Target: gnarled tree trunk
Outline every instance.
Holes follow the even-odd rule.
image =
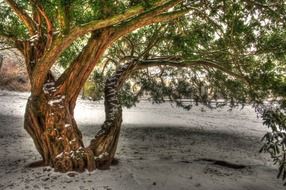
[[[46,77],[45,82],[39,90],[37,87],[35,76],[40,73],[34,73],[34,65],[40,60],[38,54],[38,49],[28,43],[25,50],[25,55],[28,72],[31,80],[32,90],[31,96],[27,102],[24,127],[33,139],[36,147],[43,159],[42,164],[54,167],[56,171],[65,172],[74,170],[77,171],[83,171],[87,169],[90,171],[95,169],[95,161],[93,151],[89,148],[85,148],[82,139],[81,133],[77,126],[73,113],[78,95],[84,83],[92,71],[94,67],[109,44],[108,38],[109,32],[103,32],[94,33],[84,49],[73,62],[69,68],[61,76],[57,81],[49,72]]]
[[[131,61],[131,62],[121,67],[115,72],[113,76],[107,79],[105,85],[104,101],[106,118],[104,123],[99,131],[91,142],[89,147],[91,148],[94,154],[97,161],[96,163],[96,167],[102,169],[108,169],[112,162],[114,158],[118,142],[122,120],[122,108],[118,98],[118,93],[123,84],[127,78],[132,72],[135,67],[136,61]]]
[[[38,96],[31,96],[29,99],[26,107],[25,120],[24,126],[33,139],[37,149],[42,156],[44,164],[54,167],[56,171],[64,172],[74,170],[83,171],[86,167],[89,171],[95,169],[95,165],[93,156],[93,152],[89,149],[84,147],[81,133],[78,128],[73,116],[73,110],[71,110],[65,94],[58,93],[54,85],[56,83],[50,81],[44,85],[43,93]]]

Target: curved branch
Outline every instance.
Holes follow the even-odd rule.
[[[181,0],[177,0],[175,1],[171,1],[167,3],[166,4],[156,8],[152,11],[146,12],[134,18],[119,25],[114,27],[114,29],[116,32],[114,35],[114,41],[123,36],[141,27],[149,25],[155,23],[168,21],[179,17],[184,15],[189,12],[189,9],[184,9],[176,11],[168,12],[164,12],[171,8],[183,1]]]
[[[105,120],[103,124],[100,129],[95,136],[95,138],[91,140],[89,147],[93,152],[95,156],[100,156],[105,158],[99,161],[100,167],[109,167],[114,157],[117,146],[118,138],[122,122],[122,107],[119,99],[118,94],[123,84],[134,71],[154,66],[168,65],[178,67],[189,67],[199,65],[214,67],[218,69],[226,70],[215,63],[206,61],[193,61],[191,64],[190,61],[184,61],[177,57],[167,56],[169,57],[161,57],[150,59],[143,60],[139,60],[135,58],[130,60],[127,64],[120,66],[111,77],[106,80],[105,85],[104,95],[105,115]],[[164,86],[164,82],[160,75],[160,77]],[[237,74],[227,71],[233,75]],[[161,76],[163,72],[162,69]]]
[[[249,84],[249,80],[244,76],[238,74],[222,66],[215,62],[207,60],[184,60],[180,58],[176,57],[160,57],[156,58],[143,60],[137,61],[139,62],[137,66],[136,65],[136,70],[143,69],[148,67],[159,66],[163,65],[175,67],[186,67],[201,66],[205,66],[217,69],[222,71],[228,74]]]
[[[32,35],[34,35],[36,32],[36,27],[34,22],[30,16],[21,8],[12,0],[4,0],[8,3],[15,13],[20,19],[28,29],[29,33]]]

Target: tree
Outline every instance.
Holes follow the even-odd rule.
[[[33,139],[36,147],[43,159],[41,164],[53,166],[57,171],[65,172],[72,170],[82,171],[86,168],[92,170],[103,165],[109,166],[110,162],[96,162],[94,158],[102,156],[96,154],[97,151],[83,145],[82,136],[73,117],[73,112],[78,95],[84,83],[107,48],[119,38],[143,26],[158,22],[166,21],[184,15],[189,10],[181,6],[183,0],[162,0],[139,3],[131,1],[89,1],[51,0],[47,1],[37,0],[5,0],[4,4],[1,0],[1,27],[0,32],[1,40],[19,50],[23,54],[31,84],[31,95],[27,103],[24,126]],[[70,46],[78,40],[85,37],[89,39],[61,76],[57,80],[51,73],[50,69]],[[170,7],[174,10],[169,11]]]
[[[110,136],[100,134],[91,142],[91,146],[97,147],[101,144],[114,144],[112,151],[114,156],[122,121],[122,105],[129,107],[135,105],[144,93],[149,91],[153,102],[158,103],[164,102],[166,98],[178,106],[188,109],[193,105],[186,105],[181,98],[189,98],[202,103],[212,108],[218,106],[229,104],[230,106],[243,105],[247,103],[253,104],[260,113],[265,125],[273,130],[265,135],[265,143],[261,150],[270,153],[275,163],[279,165],[279,176],[286,179],[285,127],[285,94],[286,90],[285,65],[285,53],[286,49],[285,36],[285,23],[278,21],[280,28],[272,21],[265,25],[263,21],[273,18],[272,15],[254,18],[250,22],[242,18],[256,16],[250,11],[244,11],[244,5],[232,3],[228,11],[232,13],[231,18],[227,11],[219,13],[219,23],[209,22],[212,17],[182,18],[168,25],[157,24],[139,30],[123,38],[113,45],[105,56],[102,62],[102,69],[96,70],[93,77],[97,85],[100,83],[105,84],[104,98],[105,104],[106,119],[102,127],[102,131],[110,130]],[[109,151],[103,146],[100,153]],[[202,93],[202,87],[208,87],[207,91]],[[218,101],[217,98],[223,98],[224,102]],[[278,104],[280,108],[270,108]],[[222,29],[218,31],[213,29],[215,27]],[[109,68],[114,71],[110,74]],[[217,32],[221,35],[216,36]]]
[[[210,86],[217,88],[228,98],[239,98],[239,94],[233,93],[238,85],[241,92],[253,92],[262,86],[268,88],[265,83],[247,88],[245,84],[239,82],[224,73],[230,74],[254,81],[259,81],[259,77],[250,78],[257,68],[264,66],[268,56],[257,60],[249,55],[252,46],[256,47],[254,56],[267,55],[276,55],[274,50],[265,48],[262,38],[269,38],[285,29],[285,15],[284,2],[273,3],[244,0],[235,2],[231,1],[195,1],[181,0],[133,1],[113,1],[51,0],[47,1],[37,0],[5,0],[6,4],[1,4],[0,14],[4,18],[1,22],[0,36],[7,43],[17,48],[24,56],[31,83],[31,96],[28,101],[25,116],[25,128],[32,137],[45,165],[49,165],[62,172],[73,170],[83,171],[86,167],[89,171],[98,168],[108,168],[112,161],[116,150],[121,123],[120,119],[113,120],[113,117],[121,118],[121,106],[114,107],[114,103],[118,105],[118,99],[106,101],[106,111],[109,115],[101,130],[87,147],[83,146],[82,138],[73,116],[73,112],[80,90],[94,68],[101,59],[106,49],[119,39],[137,29],[155,23],[173,20],[183,15],[188,14],[182,25],[168,25],[170,33],[176,33],[180,35],[162,36],[167,41],[163,40],[157,51],[159,55],[172,56],[164,61],[176,61],[181,64],[182,59],[187,62],[197,62],[200,67],[197,71],[205,70],[209,73],[207,77]],[[78,43],[83,43],[76,55],[68,58],[67,70],[57,79],[51,74],[50,67],[64,58]],[[124,81],[132,72],[117,71],[118,77],[108,79],[110,87],[105,90],[106,96],[116,93]],[[155,58],[148,49],[143,61],[139,55],[139,63],[150,63]],[[151,90],[148,79],[148,72],[139,80],[147,82],[145,87]],[[171,92],[162,82],[162,92]],[[197,78],[193,77],[193,84],[203,84]],[[127,65],[127,70],[133,67],[131,63]],[[210,64],[219,68],[209,69]],[[244,94],[243,98],[237,100],[246,101]],[[256,99],[262,97],[263,93],[259,94]],[[162,93],[154,93],[159,97]],[[261,43],[255,43],[259,38]],[[120,79],[118,84],[114,79]],[[185,86],[184,79],[181,84]],[[151,80],[154,84],[157,80]],[[192,27],[188,27],[190,22]]]

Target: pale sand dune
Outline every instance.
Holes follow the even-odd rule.
[[[120,160],[119,164],[106,171],[97,170],[92,173],[81,173],[69,178],[68,174],[55,173],[50,167],[40,168],[25,168],[27,164],[40,159],[39,155],[35,150],[33,143],[23,128],[23,115],[28,94],[0,91],[0,189],[66,189],[127,190],[190,190],[194,189],[203,190],[281,190],[286,188],[282,186],[282,181],[276,179],[276,169],[268,155],[257,153],[261,145],[260,140],[267,129],[263,126],[252,109],[247,107],[241,111],[237,109],[230,112],[226,109],[210,110],[201,111],[201,107],[194,107],[191,111],[186,111],[173,107],[168,104],[154,105],[145,102],[132,109],[124,110],[124,121],[117,156]],[[79,100],[76,110],[76,117],[84,136],[85,143],[89,141],[99,128],[104,119],[103,104]],[[239,168],[227,167],[210,162],[203,159],[221,160],[231,164],[242,165],[246,167]]]

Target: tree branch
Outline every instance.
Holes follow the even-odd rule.
[[[157,11],[156,7],[160,7],[163,10],[167,10],[171,7],[184,0],[161,0],[154,4],[152,8],[145,11],[145,8],[141,5],[136,6],[131,8],[124,13],[113,16],[102,20],[98,20],[92,21],[86,24],[72,28],[69,34],[63,37],[59,37],[55,39],[50,50],[46,52],[40,60],[39,64],[36,65],[33,72],[34,76],[35,84],[36,84],[35,89],[40,89],[44,82],[48,72],[51,67],[55,62],[64,50],[71,45],[74,40],[92,31],[94,31],[118,24],[137,16],[140,18],[139,14],[145,12],[149,14],[153,12],[153,11]],[[167,17],[167,16],[160,16],[156,17],[153,21],[160,22],[160,20],[164,21]],[[149,22],[145,24],[150,24],[153,22]],[[172,16],[168,16],[170,19]],[[110,40],[110,44],[113,40]],[[39,94],[40,92],[34,92]]]
[[[173,6],[170,6],[172,4],[174,5],[178,3],[173,3],[174,2],[181,2],[182,0],[161,0],[154,4],[155,9],[154,7],[149,10],[145,10],[145,9],[142,5],[138,5],[131,8],[124,13],[113,16],[105,19],[99,20],[95,20],[77,27],[72,28],[69,35],[68,36],[64,38],[63,42],[68,42],[77,38],[92,31],[94,31],[103,28],[115,25],[137,16],[138,15],[144,12],[151,12],[155,14],[156,14],[156,7],[166,7],[166,5],[169,5],[168,7],[166,8],[170,8]]]
[[[21,8],[12,0],[5,0],[10,6],[13,10],[15,13],[17,15],[27,28],[30,34],[33,35],[36,33],[36,27],[34,22],[30,16]]]
[[[53,35],[53,25],[46,12],[44,8],[38,1],[39,0],[30,0],[30,2],[34,4],[39,12],[45,20],[47,27],[47,38],[46,49],[49,49],[52,43]]]
[[[222,66],[215,62],[207,60],[184,60],[178,57],[172,57],[169,56],[165,57],[160,57],[151,59],[141,60],[137,62],[139,63],[136,67],[136,69],[142,69],[148,67],[159,66],[163,65],[175,67],[188,67],[201,66],[205,66],[217,69],[222,71],[225,73],[243,81],[249,84],[249,82],[247,78],[228,69]]]
[[[203,10],[199,10],[199,9],[195,7],[191,7],[190,5],[189,9],[194,11],[195,14],[205,20],[209,22],[208,23],[212,25],[217,29],[219,30],[220,34],[217,32],[217,33],[220,37],[225,33],[222,27],[218,22],[213,19]]]
[[[66,99],[70,102],[71,106],[75,105],[75,102],[82,87],[85,82],[88,78],[94,67],[98,62],[107,47],[111,42],[108,40],[110,35],[110,30],[106,29],[105,30],[93,32],[87,44],[81,52],[77,57],[60,77],[56,82],[56,86],[62,89],[66,94]]]
[[[152,24],[156,23],[169,21],[180,17],[183,16],[189,12],[189,9],[185,9],[181,10],[163,13],[155,16],[151,14],[142,15],[135,18],[128,22],[121,25],[117,28],[115,29],[116,31],[115,35],[112,37],[114,38],[113,41],[114,41],[123,36],[139,28]]]

